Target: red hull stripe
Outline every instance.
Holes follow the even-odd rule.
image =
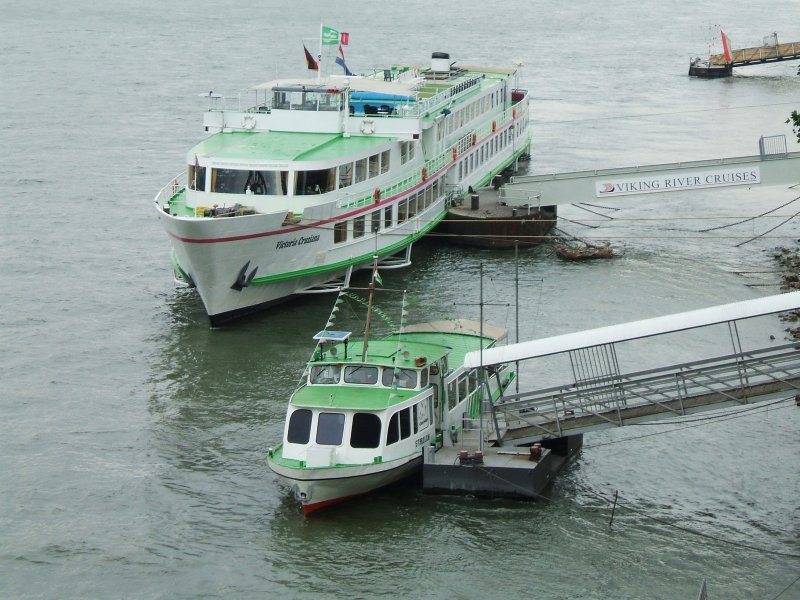
[[[356,495],[351,495],[349,496],[344,496],[316,503],[308,504],[303,504],[303,511],[305,515],[310,514],[320,509],[343,502],[352,498],[356,497]]]
[[[416,185],[405,192],[390,197],[382,201],[371,204],[333,218],[322,220],[312,224],[293,227],[288,227],[277,230],[267,231],[245,235],[216,238],[190,238],[179,236],[170,232],[167,233],[175,239],[185,243],[207,244],[231,242],[289,233],[311,229],[352,217],[363,213],[364,214],[371,212],[378,208],[390,203],[402,195],[415,192],[435,177],[434,175],[427,180]]]

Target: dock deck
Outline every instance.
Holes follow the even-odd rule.
[[[800,59],[800,42],[785,43],[772,45],[730,50],[731,60],[727,59],[724,53],[716,54],[710,56],[709,61],[712,65],[730,65],[734,67],[787,60],[793,60]]]
[[[583,435],[576,435],[559,439],[553,448],[541,448],[541,455],[533,461],[528,447],[485,447],[481,459],[476,460],[474,451],[470,451],[465,459],[460,458],[460,446],[444,447],[435,452],[433,447],[425,454],[423,469],[423,490],[428,493],[453,494],[471,494],[483,497],[503,497],[533,499],[540,495],[569,460],[582,447]]]
[[[440,224],[437,231],[450,242],[461,245],[483,247],[512,247],[516,244],[523,246],[536,245],[551,238],[548,234],[557,221],[556,206],[540,206],[538,199],[532,196],[510,199],[506,197],[504,189],[482,188],[467,195],[463,201],[450,207],[447,215]]]

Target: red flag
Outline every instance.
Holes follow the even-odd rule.
[[[732,63],[732,58],[729,44],[730,42],[728,36],[722,31],[720,31],[722,40],[723,50],[724,55],[727,63]]]
[[[304,49],[307,66],[307,70],[312,70],[319,71],[319,66],[317,62],[308,50],[304,44]]]
[[[349,41],[349,33],[347,32],[340,32],[340,41],[341,45],[348,45]]]

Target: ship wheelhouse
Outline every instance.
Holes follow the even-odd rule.
[[[337,462],[347,464],[380,462],[404,456],[418,449],[420,443],[411,437],[426,434],[425,441],[430,439],[430,429],[433,425],[434,395],[429,385],[429,365],[422,368],[398,368],[382,365],[324,362],[311,364],[304,384],[294,395],[287,416],[284,439],[284,457],[313,462],[320,448],[327,448],[335,453]],[[311,398],[330,399],[330,403],[312,401]]]

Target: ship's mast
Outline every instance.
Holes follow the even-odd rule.
[[[369,290],[369,295],[364,335],[362,357],[361,356],[362,363],[366,361],[371,323],[372,311],[373,302],[374,302],[375,287],[378,269],[378,255],[374,256],[373,270]]]

